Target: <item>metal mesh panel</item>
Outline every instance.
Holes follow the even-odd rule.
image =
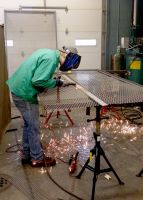
[[[50,89],[40,95],[39,94],[40,103],[45,109],[52,110],[52,111],[56,109],[60,110],[65,109],[69,109],[87,107],[91,107],[96,105],[98,105],[94,102],[85,94],[79,89],[74,86],[70,85],[72,86],[58,88]]]
[[[103,72],[95,70],[96,71],[75,71],[70,74],[67,74],[68,77],[79,84],[87,90],[107,104],[110,105],[110,104],[114,105],[119,104],[123,104],[136,103],[143,102],[143,88],[142,86],[132,82],[105,72]]]

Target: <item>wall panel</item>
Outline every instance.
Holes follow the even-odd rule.
[[[7,72],[6,59],[5,54],[4,37],[4,29],[1,25],[0,28],[0,139],[2,135],[2,134],[10,120],[10,106],[9,93],[8,88],[5,82],[7,80],[8,76]]]
[[[30,11],[30,12],[8,11],[5,11],[5,24],[6,40],[12,40],[13,42],[13,46],[11,47],[7,46],[7,56],[8,64],[9,76],[13,73],[22,62],[34,51],[40,48],[47,48],[56,49],[57,47],[57,39],[56,20],[56,16],[55,12],[45,12],[47,13],[39,12],[34,12]]]
[[[94,65],[96,70],[97,60],[101,69],[102,57],[102,52],[106,52],[105,51],[105,47],[102,42],[103,35],[102,30],[104,27],[102,26],[103,20],[102,16],[103,14],[103,0],[59,0],[61,1],[53,0],[46,0],[46,6],[67,6],[68,12],[64,10],[55,9],[57,17],[57,47],[60,48],[64,45],[75,45],[75,39],[96,39],[98,44],[94,47],[77,47],[79,52],[82,57],[82,61],[80,67],[83,69],[88,69],[88,63],[92,63],[92,67]],[[2,0],[1,7],[0,9],[19,9],[19,6],[44,6],[44,0],[14,0],[8,4],[6,0]],[[9,21],[13,26],[12,33],[13,31],[13,37],[17,38],[21,37],[19,44],[22,46],[27,45],[28,51],[30,51],[29,47],[29,43],[23,42],[22,35],[16,34],[15,31],[18,32],[18,28],[13,22]],[[31,41],[35,39],[32,36],[33,34],[32,30],[34,30],[37,25],[37,19],[33,22],[32,26],[29,26],[29,21],[27,18],[27,24],[25,25],[29,31],[29,35],[27,35]],[[42,32],[39,31],[38,34],[42,36]],[[41,46],[38,47],[44,46],[44,42],[43,44],[41,40]],[[20,50],[19,54],[23,54],[21,50]],[[36,39],[34,45],[38,46],[36,43]],[[22,19],[19,17],[19,22]],[[16,57],[18,54],[18,52],[16,52]],[[14,60],[15,64],[18,62]],[[101,48],[104,48],[102,51]],[[51,37],[51,35],[48,36]],[[7,50],[10,51],[12,50]],[[35,37],[36,38],[36,34]]]

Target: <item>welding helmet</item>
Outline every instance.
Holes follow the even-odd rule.
[[[72,47],[66,47],[64,46],[62,51],[66,53],[67,53],[67,55],[64,62],[60,67],[60,69],[59,67],[60,71],[68,71],[73,69],[77,69],[79,65],[81,60],[81,56],[80,56],[77,54],[78,52],[76,48]]]

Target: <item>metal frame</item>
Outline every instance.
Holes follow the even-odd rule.
[[[73,76],[69,74],[67,74],[68,77],[79,84],[84,88],[93,94],[95,97],[107,102],[108,105],[125,105],[129,106],[132,104],[141,105],[143,102],[143,89],[142,85],[137,84],[114,75],[104,71],[105,72],[99,71],[101,70],[88,71],[83,74],[81,73],[83,72],[79,70],[75,72],[75,75],[73,71]],[[100,144],[100,134],[101,136],[100,129],[100,124],[102,119],[105,119],[105,117],[101,117],[101,112],[100,112],[102,105],[99,101],[98,103],[101,104],[96,106],[96,115],[94,119],[89,119],[88,122],[92,121],[96,121],[95,133],[94,131],[93,133],[95,141],[95,145],[93,149],[90,150],[90,156],[87,160],[85,164],[77,176],[77,178],[81,178],[81,176],[85,170],[86,168],[93,172],[94,173],[93,180],[92,191],[91,200],[95,200],[95,189],[98,175],[105,172],[113,172],[113,173],[121,186],[125,183],[121,181],[121,180],[109,161],[106,156],[105,153]],[[102,155],[104,159],[108,165],[108,168],[102,169],[100,167],[100,158]],[[118,83],[119,87],[117,91],[115,91],[116,96],[114,97],[113,95],[115,90],[110,89],[110,83],[114,85],[114,81]],[[90,162],[90,158],[94,156],[95,156],[94,165],[94,167],[91,167],[91,166],[87,164]],[[83,78],[82,80],[81,75],[85,75],[89,75],[88,79]],[[139,178],[143,173],[143,168],[137,175]],[[101,85],[103,81],[103,86],[107,86],[103,92]],[[110,96],[108,93],[109,89],[111,90]],[[117,98],[117,100],[113,102],[113,98]],[[78,80],[78,74],[80,78]],[[89,94],[85,92],[87,95]],[[92,85],[92,87],[89,86]],[[103,95],[100,94],[103,93]]]
[[[107,104],[103,101],[94,95],[86,89],[77,83],[76,86],[76,87],[82,91],[83,92],[95,102],[100,105],[105,106],[107,106]],[[64,77],[67,81],[72,82],[73,80],[68,77],[64,75],[61,76]]]
[[[131,81],[124,79],[107,72],[99,70],[86,71],[84,70],[77,70],[70,74],[66,74],[71,80],[75,82],[81,86],[86,90],[91,93],[94,97],[99,99],[106,104],[109,105],[117,106],[122,105],[129,105],[133,104],[140,105],[143,103],[143,89],[142,85],[140,85]],[[86,78],[81,78],[81,76],[83,77],[87,75],[88,75],[88,80],[84,79]],[[98,101],[97,103],[102,106],[104,106]]]

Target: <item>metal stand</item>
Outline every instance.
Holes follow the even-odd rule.
[[[87,160],[85,164],[77,176],[77,178],[80,178],[85,169],[86,168],[94,172],[93,182],[92,189],[92,193],[91,200],[94,200],[95,192],[95,188],[97,179],[99,174],[101,173],[108,172],[112,171],[114,174],[120,185],[122,185],[124,184],[120,179],[116,172],[107,158],[104,151],[100,145],[100,123],[102,118],[100,116],[100,112],[101,106],[97,106],[96,109],[96,118],[91,120],[87,120],[89,121],[87,122],[96,120],[96,134],[95,132],[93,133],[95,141],[95,145],[93,149],[92,148],[90,152],[90,156]],[[109,168],[104,169],[100,169],[100,159],[101,155],[104,158],[109,167]],[[93,156],[95,156],[95,167],[92,167],[89,165],[88,164]]]
[[[141,171],[135,176],[140,177],[141,177],[143,173],[143,169],[141,169]]]
[[[54,111],[50,112],[48,116],[47,115],[46,113],[46,118],[44,124],[44,126],[47,126],[49,120],[52,116],[53,112]],[[67,111],[64,109],[65,116],[67,117],[71,124],[72,125],[74,125],[74,123],[70,116],[69,117],[68,111]],[[57,87],[57,104],[60,104],[60,87]],[[58,110],[57,109],[56,117],[58,118],[61,114],[62,113]]]
[[[116,110],[117,109],[112,106],[105,106],[101,108],[101,116],[106,113],[109,111],[107,110],[111,110],[114,114],[115,112],[115,116],[118,120],[122,120],[121,119],[119,112]]]

